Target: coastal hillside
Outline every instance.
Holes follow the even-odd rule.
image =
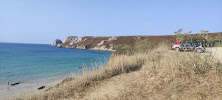
[[[125,44],[131,46],[133,46],[134,45],[136,40],[140,39],[144,40],[145,39],[148,41],[155,43],[162,41],[174,42],[175,41],[175,37],[168,35],[170,36],[127,36],[109,37],[96,37],[88,36],[84,37],[70,36],[65,39],[60,45],[60,42],[61,40],[56,39],[53,44],[58,43],[55,45],[51,45],[54,46],[65,48],[72,48],[83,49],[100,50],[106,50],[111,51],[115,50],[118,45],[121,44]]]
[[[162,43],[157,45],[158,46],[148,50],[147,52],[139,53],[135,53],[131,55],[112,55],[107,65],[101,66],[97,69],[99,67],[92,66],[95,70],[83,70],[83,76],[74,78],[70,78],[66,79],[62,82],[51,88],[46,88],[47,91],[39,91],[41,92],[27,97],[23,95],[21,97],[22,99],[33,100],[98,100],[144,100],[148,99],[153,100],[164,100],[162,99],[175,100],[179,99],[182,100],[203,99],[216,100],[220,100],[222,97],[222,70],[221,59],[216,59],[221,56],[221,52],[207,53],[199,54],[201,53],[187,52],[178,52],[171,50],[168,45]],[[217,51],[221,51],[222,49],[221,47],[217,48],[209,48],[208,52]],[[219,57],[214,57],[215,53]]]
[[[175,36],[171,35],[167,35],[163,36],[122,36],[104,37],[94,37],[90,36],[82,37],[73,36],[69,36],[63,41],[57,39],[53,42],[52,46],[55,46],[63,48],[71,48],[82,49],[99,50],[113,51],[116,50],[117,46],[120,44],[125,44],[130,46],[134,46],[135,42],[138,40],[146,40],[154,44],[158,44],[160,42],[167,42],[172,43],[176,41],[176,40]],[[218,34],[222,34],[221,32],[217,33],[210,33],[210,37],[215,38]],[[197,36],[197,34],[189,34],[192,36]],[[188,36],[187,38],[189,38]]]

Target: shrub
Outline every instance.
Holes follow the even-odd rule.
[[[146,52],[151,49],[153,48],[153,47],[152,43],[147,41],[148,40],[137,40],[133,48],[134,49],[134,53],[137,52],[138,53],[142,53]]]
[[[133,47],[128,46],[130,45],[122,44],[118,45],[114,54],[119,55],[126,54],[127,55],[131,55],[137,53],[142,53],[147,52],[147,51],[152,49],[153,48],[153,44],[152,43],[147,41],[148,40],[137,40],[134,45]]]
[[[119,44],[121,45],[118,45],[116,49],[115,54],[131,54],[132,49],[133,48],[128,45],[124,44]]]

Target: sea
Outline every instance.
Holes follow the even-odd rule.
[[[21,82],[25,83],[26,81],[37,80],[45,79],[53,77],[62,76],[68,76],[72,74],[82,70],[82,68],[92,67],[92,65],[96,63],[98,64],[102,64],[100,63],[106,64],[109,59],[111,52],[100,51],[86,50],[66,48],[60,48],[52,46],[49,44],[34,44],[14,43],[0,43],[0,85],[3,84],[7,84],[8,82],[13,83],[17,82]]]

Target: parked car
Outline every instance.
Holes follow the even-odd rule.
[[[180,51],[194,51],[200,53],[204,52],[205,50],[205,45],[200,42],[196,42],[184,41],[176,41],[172,47],[173,50]]]

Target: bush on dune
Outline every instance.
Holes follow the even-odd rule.
[[[115,54],[132,54],[132,47],[128,46],[130,45],[123,44],[119,44],[121,45],[118,45],[116,49]]]
[[[116,51],[115,50],[114,54],[119,55],[124,55],[122,54],[128,55],[132,55],[136,53],[145,53],[153,48],[155,46],[150,42],[149,42],[146,40],[137,40],[134,45],[133,47],[128,46],[130,45],[122,44],[118,45]]]

